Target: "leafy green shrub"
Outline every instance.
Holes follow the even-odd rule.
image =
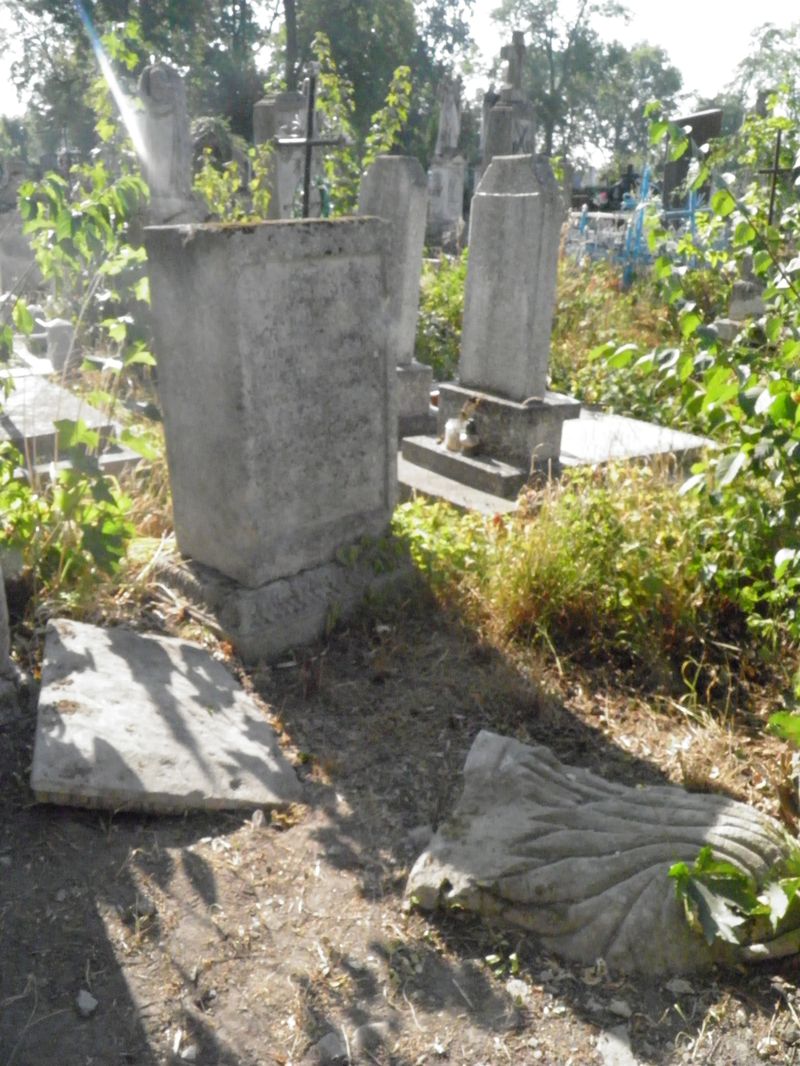
[[[451,380],[455,375],[459,359],[468,253],[465,249],[458,258],[443,255],[436,261],[426,260],[423,265],[415,354],[418,360],[432,367],[436,381]]]

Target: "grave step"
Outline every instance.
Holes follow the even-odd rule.
[[[402,439],[401,450],[403,458],[416,466],[444,476],[469,487],[497,497],[513,500],[527,480],[527,473],[519,468],[487,456],[468,456],[450,451],[433,436],[417,436]]]
[[[400,497],[404,502],[419,494],[430,499],[441,499],[461,511],[471,511],[490,516],[496,514],[508,513],[516,509],[516,501],[491,494],[472,488],[443,475],[426,469],[404,459],[402,453],[398,453],[398,477]]]

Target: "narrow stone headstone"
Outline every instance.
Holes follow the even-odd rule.
[[[547,380],[563,200],[548,163],[526,155],[495,157],[485,172],[473,201],[470,226],[470,255],[467,275],[458,384],[445,383],[439,387],[438,438],[414,437],[403,441],[404,458],[478,489],[513,493],[530,477],[533,467],[549,472],[558,470],[563,421],[578,417],[580,406],[574,399],[547,391]],[[446,444],[451,429],[458,441],[454,454]],[[503,463],[517,468],[513,473],[503,468]]]
[[[482,390],[520,402],[532,397],[543,398],[546,391],[563,204],[559,189],[548,163],[535,161],[531,156],[496,157],[485,173],[473,199],[470,224],[470,258],[466,286],[459,378],[461,386]]]
[[[405,892],[425,909],[458,907],[535,932],[545,948],[567,959],[589,965],[601,956],[612,969],[653,974],[690,971],[759,957],[770,945],[709,943],[690,927],[668,871],[675,862],[694,862],[703,846],[710,845],[716,857],[733,863],[758,881],[793,853],[794,844],[778,822],[751,808],[719,795],[690,793],[673,786],[628,787],[604,780],[590,771],[562,764],[546,746],[533,747],[482,730],[473,744],[464,769],[464,790],[451,817],[440,828],[411,871]]]
[[[184,83],[177,70],[165,63],[159,62],[145,67],[139,79],[139,91],[144,109],[137,115],[142,149],[142,167],[151,195],[147,210],[147,219],[152,222],[180,221],[192,217],[196,212],[193,204],[191,188],[192,176],[192,149]]]
[[[438,86],[437,95],[440,107],[435,151],[428,173],[428,223],[427,230],[431,241],[450,250],[460,246],[463,234],[464,192],[466,165],[465,160],[458,150],[461,122],[461,96],[462,84],[459,78],[445,77]]]
[[[49,622],[46,637],[31,780],[32,790],[39,801],[102,808],[169,812],[196,809],[251,809],[300,801],[301,789],[296,775],[280,750],[276,735],[257,705],[226,669],[199,645],[173,638],[140,634],[123,627],[106,629],[62,619]]]
[[[426,220],[427,190],[425,172],[414,157],[379,156],[370,166],[362,179],[359,196],[359,215],[380,217],[390,224],[386,267],[389,296],[389,357],[397,367],[399,436],[420,432],[428,427],[432,373],[431,368],[414,360],[414,353]]]

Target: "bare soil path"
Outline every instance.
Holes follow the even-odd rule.
[[[411,864],[458,794],[464,757],[478,729],[488,728],[552,746],[560,758],[628,783],[702,778],[777,813],[766,772],[779,753],[746,724],[704,731],[681,716],[655,715],[639,697],[614,694],[601,674],[566,672],[541,680],[534,662],[512,661],[429,602],[415,599],[374,609],[298,659],[241,676],[262,700],[306,786],[307,804],[276,815],[151,817],[36,806],[28,789],[34,711],[0,723],[0,1066],[153,1066],[190,1061],[205,1066],[265,1066],[349,1061],[410,1066],[425,1063],[492,1064],[698,1063],[731,1066],[800,1062],[799,963],[668,983],[632,981],[596,968],[570,967],[543,953],[532,939],[455,915],[435,920],[403,909],[403,888]],[[81,990],[97,1001],[84,1018],[75,1004]]]

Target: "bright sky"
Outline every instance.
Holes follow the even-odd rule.
[[[603,21],[597,27],[605,39],[617,39],[628,46],[643,40],[663,47],[683,76],[686,94],[712,95],[721,89],[732,79],[737,65],[747,54],[752,30],[768,21],[780,27],[800,20],[800,4],[795,0],[758,0],[754,3],[745,3],[741,0],[706,2],[702,0],[621,0],[631,13],[630,23]],[[487,62],[494,58],[508,33],[500,34],[490,15],[497,5],[496,0],[476,0],[473,33]],[[574,0],[564,0],[560,7],[566,12],[574,7]]]
[[[746,4],[741,0],[727,0],[724,7],[720,1],[688,0],[626,0],[631,16],[630,24],[606,22],[599,26],[604,37],[618,39],[628,46],[642,39],[664,47],[674,65],[682,71],[686,94],[712,95],[730,81],[737,65],[747,53],[752,30],[767,21],[784,27],[800,19],[800,6],[796,0],[760,0]],[[494,59],[507,34],[501,33],[490,17],[499,0],[476,0],[473,33],[487,65]],[[0,114],[20,113],[21,107],[9,82],[11,57],[7,50],[0,57]],[[562,9],[566,11],[574,6],[575,0],[562,0]]]

